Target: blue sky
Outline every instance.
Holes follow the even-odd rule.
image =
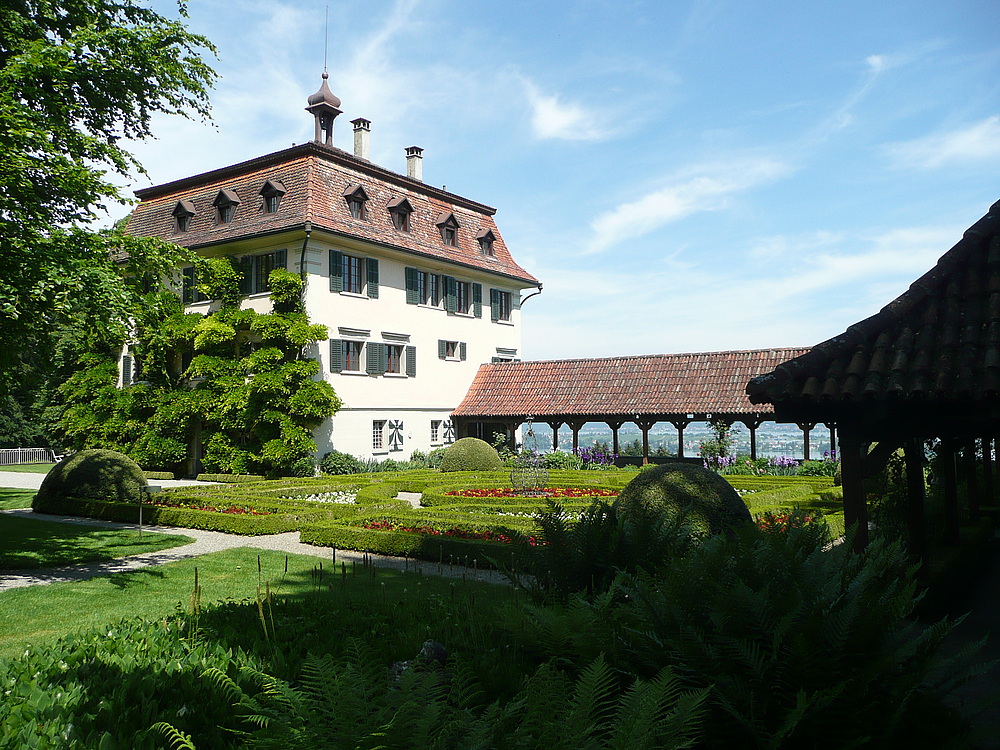
[[[404,147],[424,147],[424,181],[496,207],[499,228],[517,260],[544,283],[545,291],[523,307],[523,351],[532,359],[813,345],[876,312],[930,267],[1000,196],[1000,8],[997,2],[786,2],[591,0],[475,2],[452,0],[330,0],[328,64],[331,88],[343,101],[335,145],[351,149],[351,118],[372,120],[372,160],[405,173]],[[133,187],[161,183],[304,142],[313,134],[304,99],[318,88],[323,65],[325,1],[190,0],[190,26],[219,46],[213,125],[160,117],[153,126],[159,139],[133,146],[149,174]],[[172,4],[156,5],[171,16]]]

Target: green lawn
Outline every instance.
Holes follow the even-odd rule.
[[[31,507],[32,500],[37,491],[31,489],[22,489],[4,488],[0,487],[0,510],[27,508]]]
[[[426,576],[385,569],[375,569],[377,581],[372,580],[370,568],[336,565],[336,574],[331,570],[332,562],[309,556],[286,555],[273,551],[239,548],[159,566],[76,582],[27,587],[0,592],[0,657],[17,656],[29,644],[42,644],[84,629],[135,617],[156,620],[180,610],[190,611],[196,571],[201,592],[201,606],[219,602],[236,602],[256,599],[259,579],[263,590],[269,587],[272,595],[295,599],[326,591],[365,591],[387,605],[387,617],[401,617],[404,608],[393,607],[391,602],[420,593],[441,601],[474,592],[475,600],[511,600],[513,588]],[[349,606],[339,616],[353,619]],[[461,623],[448,623],[447,627],[466,627]],[[262,570],[258,580],[258,559]],[[320,580],[319,566],[324,566]]]
[[[131,530],[97,528],[23,517],[9,514],[0,514],[0,570],[29,569],[64,566],[79,563],[112,559],[161,550],[186,544],[192,541],[189,537],[146,532],[141,535]]]
[[[0,466],[0,471],[10,472],[33,473],[47,474],[55,465],[51,463],[40,463],[36,464],[32,464],[10,465]]]

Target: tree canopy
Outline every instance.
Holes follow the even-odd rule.
[[[5,249],[0,257],[0,396],[4,393],[24,351],[38,344],[55,324],[58,315],[75,307],[74,314],[90,316],[112,328],[119,326],[131,304],[131,287],[122,280],[165,273],[183,255],[178,247],[154,240],[124,237],[115,231],[92,232],[86,229],[110,203],[123,200],[109,176],[143,170],[123,142],[148,137],[154,113],[208,117],[208,92],[216,75],[203,56],[216,52],[210,41],[187,30],[182,21],[167,18],[130,0],[0,0],[0,239]],[[186,17],[184,4],[177,4],[181,20]]]

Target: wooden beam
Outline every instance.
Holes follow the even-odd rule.
[[[616,457],[619,453],[619,429],[624,423],[620,421],[609,421],[605,423],[612,429],[613,443],[612,452]]]
[[[552,450],[555,451],[559,449],[558,436],[559,427],[564,423],[560,421],[551,422],[551,421],[546,423],[551,427],[553,433],[552,444]]]
[[[859,435],[855,435],[842,427],[840,433],[840,445],[845,524],[848,529],[856,528],[853,549],[857,552],[863,551],[869,542],[867,508],[864,485],[864,462],[867,452],[867,443],[862,441]]]
[[[635,424],[638,426],[642,433],[643,457],[643,465],[648,464],[649,452],[649,441],[648,436],[649,430],[657,423],[654,421],[636,419]]]
[[[946,544],[954,546],[959,544],[960,539],[959,528],[959,512],[955,448],[955,443],[951,440],[941,440],[941,462],[943,466],[943,471],[945,510],[945,519],[944,540]]]
[[[796,425],[803,431],[803,455],[804,453],[803,461],[810,461],[810,431],[816,426],[816,422],[801,422]]]
[[[966,442],[963,448],[964,458],[963,463],[967,489],[967,503],[970,519],[975,522],[979,522],[980,514],[980,495],[978,471],[977,450],[976,440],[972,439]]]
[[[984,494],[987,505],[995,505],[995,488],[993,460],[993,442],[991,437],[983,437],[981,440],[982,452],[982,460],[984,483]]]
[[[907,519],[911,552],[916,556],[920,564],[920,576],[926,576],[928,569],[928,552],[925,511],[925,479],[923,469],[924,454],[923,441],[919,438],[911,438],[904,447],[907,493]]]
[[[677,419],[670,422],[677,430],[678,436],[678,449],[677,458],[684,458],[684,442],[683,435],[685,427],[693,420],[685,419]]]

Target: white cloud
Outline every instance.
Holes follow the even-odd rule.
[[[926,169],[936,169],[960,164],[981,163],[991,162],[990,166],[995,168],[995,161],[1000,158],[1000,116],[992,116],[982,121],[961,129],[930,135],[910,141],[893,144],[886,150],[896,166],[907,168]]]
[[[529,80],[522,79],[531,109],[531,121],[534,134],[539,139],[581,140],[588,141],[602,140],[609,135],[609,131],[600,125],[597,112],[586,108],[577,103],[564,101],[557,95],[549,95],[542,93],[538,86]]]
[[[587,253],[597,253],[608,249],[624,241],[645,235],[668,223],[678,220],[697,212],[722,210],[727,206],[731,197],[790,173],[790,167],[778,161],[769,159],[745,159],[696,166],[674,176],[670,185],[618,206],[596,217],[591,226],[593,234],[587,248]]]

